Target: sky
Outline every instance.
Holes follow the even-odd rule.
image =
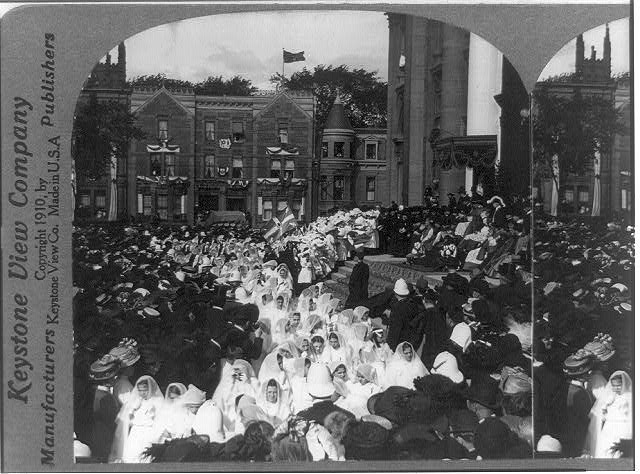
[[[145,74],[165,73],[168,77],[198,82],[213,74],[229,78],[237,74],[250,79],[255,86],[261,89],[273,88],[268,79],[276,72],[282,72],[282,49],[292,52],[304,51],[306,61],[285,64],[286,76],[305,67],[310,69],[319,64],[347,65],[378,72],[381,79],[387,81],[388,25],[385,15],[379,12],[327,12],[264,12],[218,15],[180,21],[150,29],[126,40],[127,58],[127,74],[130,78]]]
[[[382,80],[387,81],[388,25],[385,15],[380,12],[325,11],[315,12],[264,12],[218,15],[185,20],[163,25],[140,33],[126,40],[127,56],[127,74],[129,78],[147,74],[165,73],[167,77],[198,82],[212,75],[230,78],[236,74],[249,79],[260,89],[272,89],[269,79],[274,72],[282,72],[282,49],[292,52],[304,51],[306,61],[286,64],[284,73],[288,76],[304,67],[311,69],[318,64],[346,65],[378,72]],[[629,71],[629,20],[625,19],[610,23],[610,33],[612,45],[612,74]],[[571,40],[550,62],[539,79],[573,71],[575,64],[575,40]],[[590,55],[591,45],[595,45],[598,57],[602,57],[604,25],[584,33],[585,55]],[[111,55],[115,61],[117,55],[115,48]]]

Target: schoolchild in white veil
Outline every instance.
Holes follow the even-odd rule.
[[[295,358],[299,357],[299,352],[296,346],[291,342],[286,342],[277,346],[265,359],[261,367],[258,375],[258,379],[261,385],[271,379],[275,379],[283,390],[289,393],[291,392],[290,374],[294,371],[293,366]]]
[[[123,406],[117,416],[117,425],[110,456],[110,462],[138,463],[149,462],[151,460],[142,453],[157,440],[158,435],[155,423],[156,417],[162,406],[164,398],[156,381],[150,376],[141,376],[136,382],[134,390],[131,394],[128,401]]]
[[[189,410],[180,398],[188,389],[181,383],[170,383],[165,392],[165,397],[155,421],[157,429],[160,434],[160,442],[176,438],[179,438],[190,435],[191,427],[189,420]]]
[[[269,418],[270,425],[277,427],[285,421],[292,414],[293,410],[292,402],[290,393],[282,389],[282,388],[276,379],[270,379],[261,385],[260,393],[257,400],[257,404]]]
[[[372,366],[368,364],[362,364],[356,369],[355,376],[349,380],[342,382],[337,382],[334,376],[334,384],[336,384],[338,393],[342,396],[335,404],[352,412],[359,418],[368,414],[367,402],[371,396],[383,390],[379,384],[376,369]]]
[[[590,422],[588,430],[585,451],[595,458],[621,458],[621,452],[614,447],[622,439],[633,439],[633,391],[631,378],[626,372],[618,370],[611,375],[605,388],[597,399],[590,412]]]
[[[277,277],[275,290],[276,294],[286,293],[290,298],[293,293],[293,280],[289,269],[287,265],[282,263],[276,268]]]
[[[376,369],[377,375],[381,385],[385,385],[387,366],[391,360],[393,353],[385,340],[384,329],[381,327],[373,327],[367,335],[365,342],[360,349],[359,354],[360,363],[366,363],[370,364]]]
[[[216,388],[212,398],[214,402],[222,411],[225,433],[233,432],[235,425],[235,401],[238,396],[244,394],[255,397],[259,390],[259,382],[250,364],[246,361],[238,358],[226,371],[224,369],[220,382]]]
[[[414,390],[414,385],[413,380],[417,377],[421,377],[429,373],[427,369],[424,365],[412,346],[409,342],[404,341],[398,344],[395,352],[386,368],[386,382],[385,387],[396,386],[400,386]]]
[[[343,336],[336,331],[330,331],[327,338],[328,343],[325,348],[320,358],[320,361],[328,365],[332,363],[339,362],[344,363],[348,369],[352,368],[352,360],[350,348],[345,342]]]

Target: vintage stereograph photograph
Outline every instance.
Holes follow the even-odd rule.
[[[2,470],[203,470],[226,471],[585,469],[631,470],[634,466],[634,286],[635,258],[632,19],[630,3],[570,6],[401,4],[353,6],[217,4],[204,5],[127,5],[26,7],[2,17],[3,227],[3,334]]]

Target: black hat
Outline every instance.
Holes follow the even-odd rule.
[[[480,374],[472,378],[470,387],[463,391],[463,395],[466,399],[477,402],[484,406],[493,410],[497,409],[499,405],[498,404],[499,386],[498,382],[486,374]]]

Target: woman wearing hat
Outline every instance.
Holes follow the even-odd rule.
[[[135,388],[129,400],[120,411],[117,418],[117,426],[112,447],[110,462],[142,463],[151,461],[142,453],[157,440],[157,433],[155,423],[156,417],[160,410],[164,399],[157,383],[151,376],[142,376],[136,381]]]
[[[118,408],[117,400],[111,392],[111,388],[118,369],[118,364],[117,359],[110,355],[107,355],[91,364],[89,377],[91,382],[95,385],[95,392],[93,397],[92,416],[92,429],[90,437],[90,445],[92,454],[99,462],[106,462],[109,456],[109,452],[111,447],[118,413]]]
[[[414,389],[414,379],[428,374],[429,372],[422,362],[412,346],[409,342],[403,341],[398,345],[394,354],[386,367],[386,376],[385,387],[398,386]]]

